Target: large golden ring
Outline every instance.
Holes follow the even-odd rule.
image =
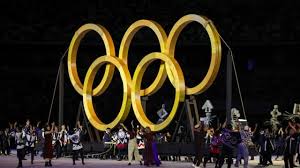
[[[203,16],[191,14],[183,17],[176,22],[171,31],[168,37],[160,25],[154,21],[146,20],[141,20],[137,21],[130,26],[124,35],[120,46],[118,58],[116,56],[113,41],[108,31],[103,26],[94,24],[86,24],[79,28],[74,35],[70,44],[68,56],[68,70],[71,82],[77,92],[83,96],[85,112],[89,120],[94,127],[102,131],[108,128],[113,128],[119,123],[124,121],[128,115],[132,104],[135,115],[142,126],[146,127],[150,127],[152,131],[159,131],[168,126],[174,117],[178,108],[180,102],[184,100],[185,95],[200,94],[210,87],[215,79],[219,69],[221,60],[221,45],[217,30],[210,20]],[[194,21],[200,23],[205,29],[209,36],[211,44],[211,62],[207,73],[203,80],[197,85],[190,88],[185,86],[183,73],[178,63],[175,59],[175,51],[176,43],[180,33],[186,25]],[[102,122],[94,110],[92,100],[92,96],[99,96],[108,88],[113,76],[115,66],[119,70],[123,83],[124,92],[122,105],[119,113],[115,119],[108,124]],[[175,88],[176,93],[172,109],[166,120],[159,124],[154,124],[147,118],[141,105],[141,96],[147,96],[152,94],[159,90],[164,82],[167,76]],[[92,64],[88,70],[83,85],[78,76],[76,60],[78,48],[81,40],[89,31],[96,31],[101,37],[104,42],[106,50],[106,54],[96,59]],[[128,51],[132,40],[135,34],[143,27],[147,27],[153,30],[157,37],[160,45],[160,52],[154,52],[145,56],[137,66],[132,79],[128,69]],[[159,71],[153,83],[148,87],[144,89],[140,88],[143,75],[147,67],[155,60],[161,60]],[[105,73],[99,85],[93,89],[92,87],[95,76],[99,68],[105,64],[106,66]]]

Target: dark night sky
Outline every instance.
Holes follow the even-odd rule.
[[[152,19],[161,24],[167,33],[180,17],[190,13],[205,15],[212,20],[220,32],[233,49],[246,109],[249,120],[256,123],[258,116],[262,120],[272,109],[273,104],[278,104],[281,111],[292,111],[293,104],[300,101],[300,89],[298,52],[300,48],[300,14],[298,10],[300,6],[300,2],[296,0],[284,1],[234,0],[224,1],[216,0],[194,1],[183,0],[179,1],[148,1],[144,0],[134,1],[58,1],[5,1],[0,1],[1,11],[0,39],[1,51],[0,71],[1,77],[1,101],[0,120],[3,124],[9,120],[21,120],[25,118],[31,118],[45,121],[48,115],[55,79],[60,57],[68,46],[75,31],[82,25],[89,22],[101,24],[109,30],[115,42],[117,52],[122,37],[129,25],[140,19]],[[209,61],[209,42],[207,36],[198,24],[190,24],[180,36],[176,51],[177,59],[182,67],[187,80],[187,85],[191,86],[199,82],[207,69]],[[223,58],[218,76],[212,87],[206,93],[196,96],[200,107],[208,97],[215,106],[215,111],[219,116],[224,116],[225,102],[225,88],[226,70],[225,57],[228,50],[223,46]],[[116,74],[112,85],[104,95],[94,99],[95,103],[100,115],[106,114],[104,118],[108,121],[113,118],[119,107],[122,94],[121,84],[118,74]],[[143,29],[135,38],[129,53],[130,70],[132,73],[139,60],[146,54],[159,49],[157,41],[152,32]],[[92,32],[84,41],[79,51],[80,75],[82,80],[91,62],[99,55],[103,55],[105,51],[102,43]],[[79,102],[82,98],[77,94],[70,84],[67,73],[67,67],[65,67],[65,122],[71,122],[74,118]],[[165,103],[170,110],[173,93],[170,84],[166,83],[160,92],[150,98],[147,111],[156,112],[161,103]],[[233,106],[241,109],[236,85],[233,85]],[[156,72],[157,63],[147,72],[145,86],[152,79],[151,72]],[[55,99],[52,119],[57,119],[58,103],[58,98]]]

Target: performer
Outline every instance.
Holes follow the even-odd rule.
[[[283,128],[281,127],[277,133],[276,140],[276,145],[275,143],[276,147],[276,156],[275,160],[278,160],[279,156],[282,156],[283,154],[285,141]],[[298,155],[299,157],[299,154]]]
[[[223,125],[223,128],[221,132],[221,139],[222,145],[220,157],[219,164],[219,168],[221,168],[222,167],[224,163],[224,159],[227,158],[227,167],[230,168],[233,162],[232,157],[233,159],[233,151],[235,147],[234,146],[233,142],[232,142],[234,138],[233,139],[232,135],[231,135],[233,131],[232,130],[232,126],[231,124],[226,125],[226,121],[225,122]],[[225,125],[227,126],[225,127],[224,127]]]
[[[10,155],[10,139],[9,128],[6,128],[4,131],[2,137],[1,135],[2,145],[2,154],[6,155]]]
[[[137,133],[134,127],[133,122],[132,120],[131,125],[132,129],[131,131],[129,130],[122,124],[123,128],[127,131],[129,135],[128,150],[128,161],[129,161],[128,165],[131,165],[131,163],[133,156],[132,154],[134,154],[134,157],[137,162],[138,160],[141,166],[142,164],[141,158],[139,154],[137,142],[137,138],[136,137]]]
[[[288,127],[289,134],[286,138],[285,140],[284,151],[284,160],[285,168],[291,168],[295,167],[294,164],[294,157],[296,153],[296,148],[297,142],[295,136],[296,130],[294,126],[289,121],[289,129]]]
[[[215,168],[218,168],[219,164],[219,156],[221,152],[222,142],[220,136],[220,131],[219,129],[215,131],[213,137],[212,136],[211,148],[211,152],[210,150],[211,157],[214,157],[216,159],[215,164]]]
[[[43,151],[44,137],[43,132],[44,132],[43,130],[45,129],[41,128],[40,127],[41,122],[39,121],[38,121],[36,126],[35,128],[35,132],[37,139],[37,141],[35,145],[35,149],[37,154],[39,154],[39,151]]]
[[[213,134],[213,131],[210,129],[208,129],[205,137],[204,138],[204,158],[203,167],[206,167],[206,163],[210,160],[211,162],[211,146]],[[204,124],[205,126],[209,126],[205,124],[205,121]]]
[[[51,128],[47,123],[44,133],[44,151],[43,153],[45,161],[45,167],[52,167],[52,165],[51,161],[53,157],[53,148],[52,143],[53,137],[52,139],[52,134],[54,130],[55,123],[54,122],[51,124]]]
[[[28,118],[26,121],[25,127],[24,125],[23,130],[25,133],[26,134],[25,136],[25,140],[26,140],[26,136],[27,135],[29,135],[30,134],[30,130],[32,127],[30,123],[30,121]],[[22,160],[26,160],[25,158],[25,154],[26,156],[29,152],[30,153],[29,149],[26,145],[24,149],[25,151],[24,159]]]
[[[203,151],[204,147],[204,141],[206,134],[206,128],[204,128],[204,124],[201,122],[200,124],[196,124],[194,127],[194,135],[195,151],[195,158],[193,162],[193,167],[199,167],[202,162],[203,155],[204,155]]]
[[[150,128],[146,126],[144,136],[145,140],[145,144],[144,159],[144,165],[148,166],[153,164],[155,162],[154,159],[152,144],[153,140],[153,135]]]
[[[117,144],[116,146],[118,150],[118,161],[121,161],[126,153],[127,145],[128,141],[127,140],[127,135],[125,131],[124,131],[122,126],[123,124],[121,123],[119,127],[119,130],[117,134]]]
[[[59,133],[59,140],[61,148],[61,150],[59,155],[60,157],[62,153],[65,157],[67,154],[67,147],[68,137],[68,133],[66,129],[65,125],[62,125],[61,127],[61,131]]]
[[[23,129],[25,133],[29,133],[31,128],[30,120],[28,118],[26,121],[26,124]]]
[[[238,167],[239,167],[239,164],[242,158],[244,159],[244,168],[247,168],[248,166],[249,152],[248,147],[249,149],[249,146],[253,145],[252,139],[252,134],[249,129],[249,126],[245,126],[244,128],[245,129],[240,131],[241,139],[240,143],[238,144],[237,157],[235,166]]]
[[[158,166],[162,163],[161,162],[158,157],[157,142],[157,141],[155,138],[152,142],[152,145],[153,155],[156,166]]]
[[[274,150],[274,146],[271,139],[271,135],[268,128],[267,127],[264,131],[264,134],[262,138],[264,138],[261,140],[263,140],[261,145],[260,150],[262,154],[263,158],[262,160],[263,160],[262,164],[266,166],[267,164],[268,166],[268,161],[270,165],[273,165],[272,158],[272,153]]]
[[[58,128],[56,125],[54,128],[54,132],[52,134],[52,145],[55,151],[55,153],[56,159],[60,157],[61,152],[61,148],[60,139]]]
[[[24,149],[25,147],[24,143],[25,133],[20,127],[16,127],[15,139],[16,143],[17,155],[19,162],[18,161],[18,166],[16,167],[19,167],[17,168],[22,167],[22,161],[24,157],[25,153]]]
[[[16,121],[15,124],[9,123],[9,134],[10,140],[9,138],[10,149],[15,149],[16,147],[15,135],[16,131]]]
[[[137,137],[137,142],[138,146],[139,154],[143,156],[144,155],[145,143],[143,137],[143,128],[140,128],[138,124],[137,126],[137,134],[136,139]]]
[[[167,111],[165,109],[165,104],[162,104],[162,106],[160,110],[158,111],[157,112],[158,117],[159,115],[159,121],[158,119],[157,124],[159,124],[163,122],[168,115]]]
[[[81,137],[83,128],[79,121],[77,123],[77,128],[75,128],[74,132],[75,133],[69,136],[69,140],[71,141],[72,145],[73,155],[72,157],[73,161],[73,165],[75,165],[75,161],[78,156],[78,154],[79,152],[81,157],[82,163],[83,166],[85,164],[84,161],[83,146],[81,142]]]
[[[36,134],[34,130],[34,128],[31,128],[28,135],[27,133],[26,136],[26,145],[27,149],[31,155],[31,164],[33,164],[34,157],[35,153],[35,145],[37,138]]]
[[[105,131],[105,132],[102,139],[104,143],[104,151],[106,151],[105,155],[103,156],[106,158],[108,158],[112,156],[113,152],[113,150],[111,150],[114,144],[113,145],[112,140],[111,129],[109,128],[108,127]]]

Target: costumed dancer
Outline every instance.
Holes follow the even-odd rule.
[[[47,125],[44,132],[44,150],[43,154],[45,161],[45,167],[52,167],[52,165],[51,161],[53,157],[53,148],[52,143],[53,137],[52,139],[52,134],[54,130],[55,123],[54,122],[51,124],[51,128],[47,123]]]
[[[112,140],[111,129],[109,128],[108,127],[105,131],[102,139],[104,143],[104,151],[106,151],[106,153],[104,157],[107,158],[112,156],[112,149],[111,151],[112,147],[113,143],[112,145]]]
[[[239,167],[239,164],[242,158],[244,159],[244,168],[246,168],[248,167],[249,153],[249,149],[248,151],[249,146],[253,145],[252,139],[252,132],[251,134],[249,126],[245,126],[244,128],[245,129],[240,131],[241,140],[239,144],[238,143],[237,156],[235,167]]]
[[[296,130],[294,126],[293,126],[290,121],[289,124],[288,128],[287,128],[289,133],[285,140],[284,151],[284,160],[285,168],[291,168],[295,167],[294,162],[294,157],[296,153],[296,149],[297,141],[295,137]]]
[[[30,135],[30,130],[32,127],[30,123],[30,121],[28,118],[26,121],[25,127],[24,125],[23,130],[25,133],[26,134],[25,137],[25,141],[26,139],[26,135],[28,135],[29,133]],[[30,153],[29,149],[30,148],[25,145],[25,152],[24,159],[22,160],[26,160],[25,157],[26,154]]]
[[[17,122],[14,123],[16,124],[9,123],[9,136],[10,138],[9,139],[10,149],[15,149],[16,147],[15,135],[16,131],[16,126]]]
[[[276,142],[276,156],[275,160],[278,160],[279,156],[282,156],[283,154],[285,141],[283,128],[281,127],[277,133]]]
[[[10,153],[10,137],[9,130],[7,127],[3,132],[2,136],[0,137],[2,142],[2,154],[7,155],[11,154]]]
[[[75,133],[69,136],[69,140],[71,141],[72,145],[72,153],[73,165],[75,165],[75,161],[78,156],[79,152],[81,157],[82,162],[83,166],[85,164],[84,161],[83,146],[81,142],[81,137],[83,128],[79,121],[77,123],[77,128],[75,128],[74,132]]]
[[[143,156],[145,147],[145,143],[143,137],[143,128],[140,128],[138,124],[137,127],[137,136],[136,134],[137,142],[138,146],[139,154]]]
[[[37,138],[34,128],[31,128],[28,135],[27,133],[26,136],[26,147],[29,152],[31,155],[31,164],[33,164],[34,157],[35,153],[35,147],[37,139]]]
[[[43,151],[44,137],[43,128],[40,128],[40,123],[42,122],[38,121],[36,126],[35,128],[35,132],[37,139],[37,141],[35,145],[35,149],[37,154],[39,154],[39,151]]]
[[[123,124],[121,123],[119,127],[119,130],[117,134],[117,144],[116,146],[118,150],[118,161],[121,161],[123,159],[126,154],[127,145],[128,141],[127,139],[127,135],[122,126]]]
[[[136,161],[139,161],[140,165],[142,165],[141,156],[139,154],[137,142],[137,138],[136,137],[137,133],[134,127],[133,122],[132,120],[131,124],[132,130],[128,130],[122,123],[123,128],[127,131],[129,135],[128,150],[128,161],[129,161],[128,165],[131,165],[132,160],[133,156],[134,153],[134,157]]]
[[[153,158],[154,156],[155,165],[158,166],[162,163],[161,162],[158,156],[157,141],[155,138],[152,142]]]
[[[25,153],[24,149],[25,147],[24,139],[25,137],[25,133],[20,127],[16,127],[15,139],[16,143],[17,154],[18,160],[18,166],[17,166],[18,168],[22,167],[22,161],[24,157]]]
[[[195,158],[193,162],[193,167],[198,168],[199,168],[200,164],[201,164],[204,153],[203,152],[204,140],[206,135],[206,131],[203,123],[199,124],[196,124],[194,127],[194,135],[195,151]]]
[[[296,157],[294,158],[294,162],[296,158],[296,161],[298,161],[300,165],[300,124],[298,120],[295,124],[296,124],[295,128],[296,126],[296,130],[295,137],[297,142],[296,147],[297,148],[296,151]]]
[[[215,164],[215,168],[218,168],[219,164],[219,158],[221,151],[222,143],[220,135],[220,131],[218,130],[217,129],[214,133],[213,138],[212,136],[211,147],[211,152],[210,150],[211,157],[215,158],[216,159]]]
[[[144,159],[144,165],[148,166],[153,164],[155,162],[153,152],[153,148],[152,144],[153,140],[153,133],[152,133],[150,128],[148,127],[145,128],[144,136],[145,142]]]
[[[213,134],[213,131],[210,129],[208,129],[205,137],[204,138],[204,158],[203,167],[206,167],[206,163],[210,160],[211,160],[211,146]]]
[[[61,127],[61,131],[59,133],[59,140],[61,148],[61,150],[59,155],[60,157],[62,153],[65,157],[67,154],[67,149],[68,137],[68,133],[66,129],[65,125],[62,125]]]
[[[52,134],[52,143],[55,153],[55,155],[56,159],[60,157],[61,152],[61,148],[60,139],[58,128],[56,125],[54,128],[54,132]]]
[[[264,134],[262,138],[263,138],[262,141],[263,143],[261,145],[260,150],[262,154],[263,157],[262,162],[263,160],[262,164],[266,166],[267,164],[268,166],[268,161],[270,165],[273,165],[272,158],[272,153],[274,150],[274,146],[271,139],[271,135],[268,128],[267,127],[264,131]]]
[[[26,121],[26,124],[23,129],[25,133],[29,133],[31,128],[30,120],[28,118]]]
[[[223,123],[223,128],[221,132],[221,137],[222,145],[220,157],[219,164],[219,168],[221,168],[223,166],[225,158],[227,158],[227,167],[230,168],[233,162],[232,157],[233,159],[233,152],[234,148],[235,148],[233,143],[232,142],[232,135],[231,135],[233,131],[232,130],[232,126],[231,124],[227,124],[225,128],[224,127],[226,123],[226,120],[224,124]]]

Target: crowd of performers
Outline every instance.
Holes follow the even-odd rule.
[[[281,159],[284,160],[284,167],[287,168],[298,167],[300,163],[300,122],[296,122],[295,120],[289,120],[287,125],[285,128],[281,127],[279,129],[275,130],[268,126],[263,126],[258,132],[257,124],[253,130],[248,126],[243,126],[243,128],[238,124],[234,129],[231,124],[226,125],[225,123],[217,129],[206,127],[203,123],[195,125],[194,129],[196,154],[194,159],[193,166],[197,168],[203,163],[203,167],[206,167],[207,161],[214,162],[216,168],[221,168],[225,162],[226,158],[227,167],[229,168],[234,164],[235,167],[239,167],[243,159],[243,167],[248,168],[248,159],[253,159],[257,152],[259,156],[259,165],[264,166],[273,165],[272,158],[275,154],[275,160]],[[215,161],[211,161],[213,157]],[[295,163],[299,161],[299,164]]]
[[[34,127],[28,119],[23,126],[17,123],[11,124],[4,131],[0,131],[0,147],[2,155],[10,155],[12,149],[17,149],[18,167],[22,167],[22,161],[25,160],[26,153],[30,155],[31,164],[34,164],[34,158],[40,152],[45,161],[45,167],[52,167],[52,160],[55,156],[57,159],[63,156],[67,156],[71,152],[73,162],[73,166],[80,155],[83,166],[84,164],[83,139],[86,133],[79,121],[75,128],[71,130],[63,124],[60,128],[53,123],[49,124],[42,128],[39,121]],[[157,151],[156,143],[154,135],[148,127],[144,128],[134,127],[132,122],[130,130],[121,123],[116,132],[112,133],[110,129],[106,130],[103,137],[103,141],[107,149],[115,146],[118,152],[116,156],[119,161],[128,157],[128,165],[132,164],[133,157],[139,164],[148,166],[153,165],[159,166],[161,163]],[[116,155],[112,154],[112,152],[114,150],[106,150],[109,151],[106,155],[111,157]],[[68,151],[68,144],[72,145],[72,151]]]
[[[161,162],[159,158],[156,143],[161,139],[165,137],[160,134],[155,135],[149,127],[143,128],[138,126],[134,126],[133,122],[131,122],[131,127],[129,130],[124,124],[120,124],[117,131],[113,132],[113,134],[109,128],[104,132],[103,140],[106,149],[110,148],[114,146],[114,143],[118,153],[116,157],[119,161],[125,159],[123,158],[128,157],[128,165],[132,165],[133,155],[135,160],[139,162],[140,165],[144,165],[148,166],[153,165],[160,166]],[[111,150],[111,152],[107,153],[107,156],[110,157],[114,156],[112,152],[115,150]]]
[[[45,167],[52,167],[52,160],[54,157],[58,158],[62,156],[66,155],[67,149],[67,144],[72,144],[72,149],[73,163],[75,166],[75,160],[77,159],[77,155],[81,154],[82,164],[85,164],[83,154],[83,147],[81,142],[81,138],[84,133],[82,125],[81,126],[79,121],[76,126],[73,130],[70,130],[63,125],[60,128],[54,124],[56,123],[47,124],[42,128],[39,121],[34,127],[28,119],[25,125],[21,125],[16,122],[13,124],[9,124],[9,128],[7,128],[3,131],[0,131],[0,146],[2,155],[10,155],[12,149],[16,149],[17,153],[18,163],[18,167],[22,167],[22,160],[28,160],[24,158],[26,154],[30,154],[30,158],[31,164],[34,164],[34,157],[40,152],[45,161]]]
[[[248,167],[248,159],[253,159],[256,151],[259,155],[259,164],[265,166],[272,165],[272,156],[276,155],[276,159],[283,159],[286,168],[297,166],[297,160],[300,165],[300,123],[289,119],[287,126],[279,128],[275,131],[268,127],[263,127],[258,130],[257,124],[253,130],[248,126],[241,126],[238,124],[234,127],[230,124],[225,124],[215,129],[207,126],[202,122],[194,126],[194,132],[195,156],[193,160],[193,166],[197,168],[201,166],[205,167],[208,162],[215,164],[215,168],[220,168],[226,163],[228,168],[232,166],[239,167],[241,163],[244,168]],[[44,159],[46,167],[51,167],[53,157],[59,158],[71,153],[73,165],[80,155],[82,164],[85,165],[82,138],[86,133],[79,121],[75,128],[71,130],[63,124],[60,128],[55,123],[47,124],[42,128],[39,121],[34,127],[28,119],[23,126],[17,123],[10,124],[8,128],[0,131],[0,147],[2,155],[10,155],[11,149],[17,149],[18,167],[22,167],[22,162],[25,158],[26,154],[30,155],[31,164],[34,164],[34,157],[41,152]],[[159,166],[161,163],[156,144],[159,142],[167,142],[170,138],[170,134],[153,133],[149,127],[143,128],[135,125],[131,122],[130,129],[122,124],[114,131],[108,128],[104,133],[103,140],[104,145],[107,152],[104,154],[107,158],[116,156],[117,160],[122,160],[128,157],[128,165],[132,164],[133,157],[139,164],[148,166],[153,165]],[[72,151],[68,151],[67,146],[69,143],[72,147]],[[117,148],[114,150],[108,150],[113,147]],[[118,153],[114,154],[115,150]]]

